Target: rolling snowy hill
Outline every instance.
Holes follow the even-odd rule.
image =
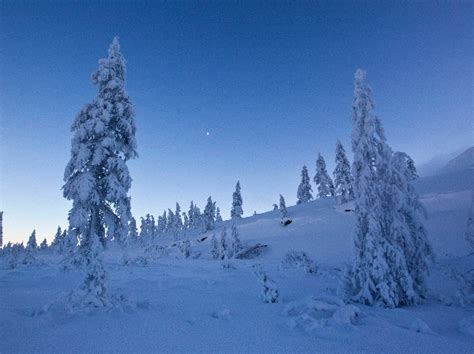
[[[209,253],[211,231],[206,234],[191,232],[180,238],[191,240],[191,257],[185,260],[171,237],[159,240],[160,252],[145,254],[141,248],[131,249],[125,256],[132,263],[124,267],[122,250],[112,245],[105,253],[109,292],[127,297],[126,305],[116,309],[85,314],[67,311],[63,303],[67,293],[82,281],[81,272],[63,272],[59,270],[57,257],[51,253],[40,255],[43,264],[9,270],[5,263],[0,264],[0,351],[5,353],[18,352],[210,352],[411,352],[470,353],[474,352],[474,254],[470,253],[464,234],[471,200],[471,184],[461,172],[450,177],[436,176],[431,179],[420,179],[418,186],[428,213],[427,227],[436,256],[431,268],[429,297],[425,304],[406,308],[390,309],[345,304],[341,301],[340,286],[345,267],[352,263],[354,215],[350,204],[338,205],[332,199],[315,201],[287,208],[293,223],[285,227],[280,226],[279,212],[269,212],[239,220],[237,227],[243,246],[266,245],[261,254],[251,259],[222,261],[212,260]],[[277,303],[269,304],[262,301],[262,286],[254,274],[257,263],[273,279],[280,295]],[[305,252],[316,266],[316,273],[307,272],[304,265],[284,259],[289,250]],[[225,225],[230,232],[231,221],[226,221],[214,230],[218,236]]]

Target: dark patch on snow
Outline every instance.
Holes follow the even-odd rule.
[[[257,244],[253,246],[245,249],[236,254],[234,258],[241,259],[251,259],[257,257],[263,253],[266,249],[269,246],[261,244]]]

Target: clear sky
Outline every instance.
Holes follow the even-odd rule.
[[[467,146],[473,142],[473,6],[471,1],[415,2],[393,1],[290,1],[180,1],[176,2],[142,1],[4,1],[0,2],[1,16],[0,61],[1,65],[0,106],[1,121],[0,154],[1,183],[0,209],[4,211],[5,240],[25,240],[35,227],[40,238],[51,238],[58,224],[65,226],[70,203],[63,199],[61,189],[64,168],[69,158],[71,122],[82,106],[94,98],[96,91],[89,78],[114,37],[119,35],[128,70],[127,88],[135,106],[139,159],[130,163],[132,176],[132,212],[137,218],[147,212],[158,214],[178,201],[186,211],[192,199],[202,208],[208,195],[212,195],[227,218],[236,179],[241,181],[245,215],[269,210],[281,192],[290,204],[294,204],[302,165],[307,164],[312,178],[318,151],[323,154],[332,173],[335,143],[338,137],[349,151],[354,70],[360,67],[367,70],[369,82],[373,89],[377,112],[385,127],[389,142],[394,149],[406,151],[420,164],[434,155]]]

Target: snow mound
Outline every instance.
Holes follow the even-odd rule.
[[[361,311],[357,306],[346,304],[337,298],[330,297],[314,298],[314,297],[306,301],[300,302],[291,302],[284,309],[283,314],[290,317],[288,324],[290,328],[296,328],[304,330],[306,332],[314,332],[322,329],[336,327],[344,327],[356,325],[357,319],[361,315]]]
[[[428,325],[423,320],[416,318],[410,323],[410,324],[408,329],[415,332],[419,333],[430,334],[434,334],[434,333]]]
[[[229,320],[231,317],[231,313],[230,309],[226,308],[223,309],[219,311],[214,312],[212,315],[213,318],[218,319]]]
[[[472,316],[464,318],[459,322],[459,328],[460,332],[461,332],[468,335],[472,337],[474,337],[474,315],[472,315]]]

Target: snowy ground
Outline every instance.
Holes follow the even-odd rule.
[[[170,239],[161,239],[161,245],[168,248],[169,254],[154,259],[147,265],[122,265],[123,251],[113,247],[105,253],[110,293],[126,295],[130,304],[124,308],[83,314],[70,314],[57,303],[83,280],[80,272],[61,273],[53,254],[42,255],[45,265],[7,270],[5,264],[0,264],[0,352],[101,352],[105,351],[146,352],[410,352],[474,353],[474,306],[473,302],[474,254],[470,254],[464,235],[471,194],[463,188],[442,188],[436,192],[430,186],[423,198],[429,214],[427,226],[437,257],[432,267],[429,298],[424,305],[392,310],[342,304],[339,293],[343,267],[352,262],[352,243],[353,213],[343,211],[351,205],[336,206],[333,201],[317,201],[287,209],[294,222],[286,227],[279,226],[279,213],[271,212],[240,220],[237,228],[246,247],[258,243],[269,245],[260,257],[248,260],[214,261],[209,258],[209,238],[201,243],[196,240],[207,235],[188,234],[195,259],[183,259]],[[279,303],[265,304],[261,299],[262,287],[253,273],[254,264],[259,264],[275,282],[280,293]],[[307,273],[301,268],[284,267],[281,260],[289,250],[304,251],[318,265],[316,274]],[[144,253],[137,249],[129,252],[128,257],[133,259]]]

